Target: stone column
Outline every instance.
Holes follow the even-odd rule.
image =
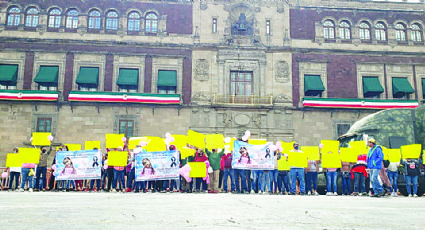
[[[23,89],[25,90],[31,90],[32,81],[33,77],[34,59],[34,52],[30,51],[28,51],[27,53],[26,51],[25,60],[24,74]]]
[[[63,97],[66,102],[68,99],[69,94],[72,89],[73,81],[73,77],[74,59],[74,54],[72,53],[67,53],[66,56],[65,74],[64,79],[64,86]]]

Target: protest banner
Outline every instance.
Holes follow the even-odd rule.
[[[188,144],[192,146],[197,148],[204,149],[205,147],[205,135],[201,133],[191,130],[189,130],[187,134]]]
[[[6,165],[7,169],[9,167],[21,167],[22,165],[22,161],[21,163],[20,157],[18,153],[8,153],[7,156],[6,161]]]
[[[206,144],[206,148],[210,150],[215,149],[223,149],[224,147],[224,136],[221,134],[207,134],[205,140]]]
[[[308,154],[301,151],[296,152],[294,151],[290,151],[288,154],[288,163],[290,167],[295,167],[306,168],[308,165]]]
[[[358,152],[356,149],[352,148],[340,148],[340,157],[342,162],[356,163],[357,162]]]
[[[337,153],[338,155],[339,145],[339,141],[335,140],[321,140],[321,143],[323,146],[321,150],[321,153],[330,153],[328,152]]]
[[[144,138],[147,138],[148,142],[147,141],[147,146],[143,147],[147,152],[157,152],[166,151],[166,145],[163,139],[159,137],[155,136],[147,136]]]
[[[109,151],[108,156],[108,166],[127,166],[127,162],[128,152],[122,151]]]
[[[270,150],[271,142],[264,145],[252,145],[248,143],[240,141],[235,141],[234,146],[232,162],[232,168],[237,169],[246,169],[273,170],[275,166],[275,160],[274,153]]]
[[[51,142],[48,137],[51,136],[51,133],[47,132],[33,132],[32,134],[32,138],[31,145],[36,146],[48,146],[52,143]]]
[[[61,151],[56,153],[56,168],[54,172],[55,178],[57,180],[71,180],[94,179],[100,179],[101,177],[102,157],[102,153],[98,150],[83,150],[79,151]]]
[[[99,150],[100,148],[101,150],[101,145],[100,141],[85,141],[85,150],[91,150],[95,149],[95,148]]]
[[[202,178],[206,177],[207,173],[207,170],[205,162],[190,162],[188,163],[191,169],[189,176],[193,178]]]
[[[422,149],[422,148],[421,144],[412,144],[410,145],[404,145],[400,147],[401,151],[401,152],[403,159],[418,159],[421,153]]]
[[[19,148],[19,157],[21,161],[21,163],[33,163],[37,164],[39,163],[40,153],[40,149],[38,148]]]
[[[126,135],[122,134],[105,134],[106,144],[106,148],[111,149],[117,149],[119,147],[124,147],[123,138]]]
[[[308,160],[320,160],[319,147],[317,146],[301,146],[301,151],[307,154],[308,158]]]
[[[161,152],[141,152],[135,154],[135,178],[137,181],[156,180],[179,179],[179,155],[177,151],[163,151]]]
[[[341,163],[340,155],[337,153],[323,153],[322,156],[322,168],[341,168],[342,164]]]

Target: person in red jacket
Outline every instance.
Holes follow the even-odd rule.
[[[195,154],[195,158],[194,162],[204,162],[208,160],[208,158],[202,149],[197,149],[196,153]],[[196,178],[196,192],[200,192],[201,186],[202,183],[202,191],[205,192],[207,191],[207,184],[205,180],[202,179],[204,178]]]
[[[223,192],[228,192],[235,191],[234,171],[232,168],[232,153],[230,152],[223,154],[221,160],[221,169],[224,173],[223,178]],[[227,180],[230,175],[231,189],[231,191],[228,190],[228,185]]]
[[[351,179],[354,179],[354,190],[352,194],[352,195],[356,196],[357,195],[367,195],[365,188],[365,179],[368,175],[366,170],[367,160],[367,156],[368,155],[364,154],[363,155],[359,155],[357,159],[357,163],[352,167],[351,172]],[[360,191],[359,189],[360,186]]]

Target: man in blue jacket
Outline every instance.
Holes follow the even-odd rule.
[[[376,144],[376,140],[372,138],[368,140],[368,145],[370,148],[367,158],[367,168],[370,170],[371,180],[372,185],[374,193],[373,197],[377,197],[384,196],[385,193],[383,188],[378,179],[383,163],[383,154],[381,146],[377,145]]]

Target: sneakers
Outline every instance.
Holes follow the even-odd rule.
[[[413,197],[417,198],[419,196],[416,194],[414,194]]]
[[[409,194],[408,197],[412,197],[412,194]]]
[[[25,189],[21,188],[17,191],[22,192],[24,192],[24,190]]]
[[[127,192],[131,192],[131,188],[127,188],[126,191]]]
[[[250,193],[252,194],[255,194],[255,191],[253,190],[252,189]]]
[[[332,193],[331,192],[327,192],[326,195],[327,196],[332,196]]]
[[[357,196],[359,194],[356,192],[354,192],[350,195],[353,196]]]
[[[29,192],[33,192],[33,189],[31,188],[30,187]]]
[[[115,193],[118,191],[116,189],[112,189],[112,192]]]
[[[311,193],[312,192],[308,191],[308,195],[311,195]]]
[[[258,193],[259,194],[261,195],[263,192],[259,190]]]
[[[333,194],[334,196],[338,196],[337,192],[334,192]]]
[[[313,195],[318,196],[319,195],[317,191],[316,190],[313,194]]]

